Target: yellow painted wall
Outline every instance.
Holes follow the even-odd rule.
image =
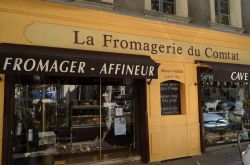
[[[158,71],[158,79],[152,80],[150,86],[149,84],[147,88],[148,96],[148,111],[149,133],[150,155],[150,159],[152,162],[188,156],[200,154],[200,127],[199,120],[198,99],[198,95],[196,83],[197,83],[197,78],[196,65],[191,61],[183,61],[171,60],[171,58],[157,57],[152,58],[161,64]],[[182,111],[181,115],[161,115],[160,83],[169,80],[175,80],[181,82],[181,111]],[[164,69],[167,70],[175,70],[184,71],[181,73],[165,72],[161,71]]]
[[[103,31],[112,32],[137,36],[150,37],[165,39],[175,41],[179,41],[191,43],[205,44],[234,49],[240,49],[246,51],[250,51],[250,37],[246,36],[215,31],[209,29],[178,25],[165,22],[156,21],[128,16],[90,9],[63,5],[46,1],[36,0],[0,0],[0,43],[12,43],[28,45],[36,45],[27,39],[25,35],[25,28],[35,22],[41,22]],[[148,98],[149,141],[150,147],[150,161],[156,161],[163,160],[185,156],[200,154],[200,136],[199,127],[197,86],[195,84],[197,80],[196,67],[193,60],[188,60],[180,58],[168,57],[152,55],[152,58],[161,64],[159,70],[159,79],[152,80],[151,84],[147,86]],[[182,115],[168,116],[161,116],[160,97],[160,83],[167,80],[177,80],[183,83],[182,98]],[[176,77],[167,74],[160,71],[163,67],[175,69],[182,69],[184,72]],[[0,121],[3,117],[3,83],[1,80],[0,85]],[[0,123],[0,140],[2,140],[2,123]],[[247,56],[246,59],[250,61],[250,57]],[[48,45],[39,45],[43,47]]]
[[[0,83],[0,153],[2,153],[2,147],[3,143],[2,145],[3,135],[3,122],[4,106],[4,88],[5,76],[1,74],[0,75],[0,80],[1,78]],[[2,154],[0,154],[0,160],[2,160]]]
[[[14,0],[8,1],[4,0],[0,0],[0,19],[1,23],[0,30],[0,42],[4,42],[24,44],[31,44],[24,36],[24,28],[35,21],[51,23],[85,28],[108,31],[126,34],[144,36],[163,38],[173,40],[190,42],[227,47],[238,49],[243,49],[250,50],[249,42],[250,38],[246,36],[221,32],[203,28],[198,28],[189,26],[185,26],[163,22],[121,15],[108,12],[94,10],[83,8],[64,5],[45,1],[35,0],[22,0],[24,1]]]

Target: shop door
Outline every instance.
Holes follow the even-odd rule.
[[[132,155],[135,148],[135,123],[134,119],[135,115],[134,98],[134,92],[133,81],[121,79],[100,79],[99,85],[81,85],[78,90],[79,100],[71,106],[72,125],[71,130],[71,134],[72,144],[78,148],[80,144],[82,150],[86,152],[91,152],[93,149],[97,155],[92,156],[93,160],[105,160],[116,157]]]
[[[13,109],[12,136],[12,164],[26,164],[35,165],[39,164],[43,165],[60,163],[63,164],[80,163],[88,161],[93,161],[131,155],[135,148],[135,128],[134,83],[132,79],[111,79],[89,78],[81,79],[63,78],[65,79],[52,78],[48,79],[34,76],[35,77],[18,78],[14,80],[13,99],[14,103],[12,109]]]
[[[100,143],[101,141],[101,154],[104,159],[122,156],[128,156],[132,154],[135,148],[135,115],[134,90],[132,85],[106,85],[102,84],[101,86],[102,96],[101,94],[102,99],[101,99],[103,111],[102,109],[101,114],[101,119],[103,122],[100,128],[101,133],[102,131],[101,138]],[[126,83],[131,83],[130,81]],[[117,151],[119,152],[112,152]]]

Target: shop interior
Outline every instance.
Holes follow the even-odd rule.
[[[123,155],[124,156],[134,155],[136,150],[137,144],[136,124],[135,113],[136,109],[135,102],[135,84],[134,79],[96,78],[47,77],[43,76],[17,76],[14,78],[13,97],[13,117],[12,128],[13,132],[12,141],[12,162],[16,165],[24,161],[28,164],[53,164],[57,161],[67,164],[104,159]]]
[[[232,143],[237,142],[237,135],[240,130],[250,128],[250,123],[249,121],[250,117],[249,82],[232,82],[218,81],[214,80],[213,73],[211,69],[204,68],[200,70],[200,86],[201,110],[203,121],[203,135],[205,146],[211,146],[221,144]],[[249,140],[249,135],[246,133],[241,135],[241,140]]]

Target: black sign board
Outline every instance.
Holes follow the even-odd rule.
[[[214,62],[202,61],[198,61],[201,63],[208,64],[206,65],[210,66],[213,72],[213,80],[217,81],[236,82],[250,82],[250,65],[233,64],[223,63]]]
[[[157,70],[158,64],[152,60],[149,56],[133,55],[127,55],[115,53],[96,52],[90,51],[70,50],[66,49],[54,48],[39,47],[31,46],[9,45],[0,45],[0,73],[10,74],[17,75],[42,75],[65,76],[92,77],[108,77],[121,78],[125,77],[132,78],[140,78],[144,79],[146,78],[150,79],[157,78]]]
[[[161,114],[164,115],[174,115],[181,114],[180,103],[180,82],[176,81],[165,81],[160,84],[161,100]]]

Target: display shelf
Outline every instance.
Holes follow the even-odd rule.
[[[74,129],[82,129],[87,128],[85,129],[92,128],[96,128],[100,126],[100,107],[102,110],[107,108],[101,107],[98,105],[74,105],[72,106],[71,107],[71,119],[72,123],[71,126],[72,131]],[[102,117],[101,122],[102,120],[102,126],[104,126],[105,125],[103,117],[106,115],[106,112],[102,112]]]
[[[56,155],[57,153],[57,151],[54,147],[53,149],[49,149],[42,151],[30,152],[17,154],[13,154],[13,158],[15,159],[19,158],[32,157],[44,156],[51,155]]]
[[[76,106],[72,106],[72,108],[71,106],[72,110],[76,110],[74,109],[80,110],[78,109],[83,110],[88,109],[86,110],[91,109],[100,109],[100,106],[98,105],[78,105]]]
[[[99,115],[75,115],[71,117],[85,118],[95,117],[99,117]]]
[[[98,127],[101,125],[99,124],[88,124],[86,125],[75,125],[70,128],[74,129],[87,128],[93,128]],[[104,124],[102,124],[102,127],[107,126]]]
[[[209,111],[209,112],[206,113],[215,114],[219,114],[217,113],[221,114],[219,113],[224,114],[227,112],[216,111],[212,111],[214,112]]]

